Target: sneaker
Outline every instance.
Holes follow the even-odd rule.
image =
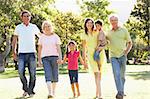
[[[30,94],[29,96],[30,98],[34,96],[34,94]]]
[[[28,93],[29,95],[29,97],[33,97],[35,94],[36,93],[32,91],[32,93]]]
[[[24,92],[22,96],[24,97],[27,96],[28,93],[26,92]]]
[[[53,98],[53,96],[52,95],[48,95],[48,99]]]
[[[35,92],[32,91],[32,94],[35,95]]]
[[[116,99],[123,99],[123,96],[119,94],[117,94],[116,97]]]

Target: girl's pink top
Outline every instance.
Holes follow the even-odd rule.
[[[79,51],[75,51],[72,53],[71,54],[71,50],[68,54],[68,70],[78,70],[78,63],[79,53],[80,55]]]

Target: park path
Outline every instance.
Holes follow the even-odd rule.
[[[150,99],[150,79],[145,80],[141,79],[138,79],[138,80],[130,76],[126,76],[126,81],[125,92],[127,96],[123,99]],[[17,76],[16,78],[2,79],[0,79],[0,99],[22,99],[21,96],[22,95],[21,84],[20,80]],[[93,98],[95,95],[95,86],[93,74],[87,73],[79,73],[79,80],[81,95],[78,99],[93,99]],[[115,99],[116,90],[111,68],[112,67],[108,66],[104,73],[102,77],[102,89],[103,99]],[[65,74],[59,76],[59,81],[57,85],[56,95],[55,99],[71,99],[72,95],[71,89],[70,87],[69,78],[67,74]],[[47,94],[48,94],[45,82],[44,76],[37,76],[36,84],[35,88],[35,92],[36,92],[35,96],[30,99],[47,99]],[[127,72],[130,72],[135,69],[134,68],[129,66],[128,68],[127,66]],[[141,67],[137,70],[142,71],[140,70],[145,71],[147,70],[147,68],[143,69],[139,69],[143,67]]]

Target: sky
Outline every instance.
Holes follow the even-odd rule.
[[[135,4],[136,4],[136,0],[109,0],[110,2],[110,4],[109,9],[114,10],[117,15],[118,15],[119,19],[121,22],[121,23],[125,23],[129,17],[132,9],[133,9]]]
[[[121,23],[125,23],[127,20],[130,14],[132,9],[133,9],[134,5],[136,2],[136,0],[109,0],[110,4],[108,8],[116,12],[114,13],[117,14]],[[56,6],[60,11],[64,11],[65,12],[69,11],[73,12],[77,14],[80,14],[80,7],[76,4],[76,0],[56,0]]]

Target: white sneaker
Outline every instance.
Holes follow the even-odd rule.
[[[24,92],[22,96],[24,97],[27,96],[28,93],[26,92]]]
[[[34,96],[34,94],[30,94],[29,96],[30,98]]]

